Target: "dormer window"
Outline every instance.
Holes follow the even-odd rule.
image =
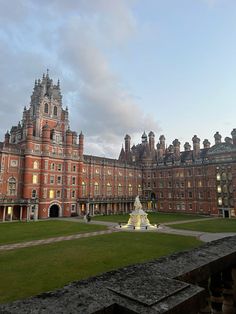
[[[53,112],[54,116],[57,116],[57,106],[54,106]]]
[[[48,104],[46,102],[44,105],[44,113],[48,113],[49,107],[48,109]]]

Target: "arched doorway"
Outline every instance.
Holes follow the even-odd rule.
[[[49,217],[51,218],[55,217],[59,217],[59,211],[60,209],[58,205],[54,204],[50,207],[49,212]]]

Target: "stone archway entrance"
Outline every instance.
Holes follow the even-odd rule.
[[[49,217],[51,218],[55,217],[59,217],[60,208],[59,207],[57,204],[54,204],[50,207],[49,212]]]

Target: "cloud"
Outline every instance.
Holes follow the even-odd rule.
[[[110,56],[112,52],[122,48],[133,39],[137,31],[137,23],[132,10],[135,1],[115,0],[70,0],[50,1],[42,0],[38,3],[31,0],[7,1],[0,0],[0,4],[3,4],[3,9],[0,14],[0,38],[1,42],[0,51],[1,63],[0,67],[2,75],[0,81],[2,99],[0,105],[0,116],[7,116],[7,121],[3,122],[1,132],[10,127],[9,123],[14,123],[22,117],[18,114],[29,100],[34,77],[40,75],[49,66],[51,77],[60,77],[64,102],[70,109],[71,128],[78,131],[82,129],[85,135],[85,148],[87,153],[117,157],[124,134],[129,133],[135,135],[145,129],[157,130],[157,123],[150,117],[145,115],[141,103],[137,102],[137,97],[132,96],[132,91],[123,85],[123,81],[113,70]],[[13,109],[11,114],[7,108]],[[13,6],[17,4],[17,11]]]

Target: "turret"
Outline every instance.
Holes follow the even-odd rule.
[[[142,144],[148,143],[147,142],[147,136],[145,132],[145,130],[141,138],[142,142]]]
[[[233,144],[233,142],[232,138],[228,137],[225,137],[225,143],[229,144]]]
[[[163,149],[165,149],[165,139],[164,135],[161,135],[159,138],[160,144]]]
[[[72,144],[72,138],[73,140],[72,132],[69,128],[66,132],[66,144],[67,146],[71,146]]]
[[[193,145],[193,151],[194,157],[195,159],[199,158],[200,154],[200,140],[195,134],[193,138],[192,137]]]
[[[233,142],[233,145],[236,145],[236,128],[234,128],[231,133]]]
[[[210,148],[210,143],[208,139],[205,139],[203,142],[204,149],[205,148]]]
[[[72,141],[73,145],[76,145],[77,143],[77,132],[73,131],[75,132],[72,132]]]
[[[81,130],[81,133],[79,135],[79,156],[82,157],[83,156],[84,144],[84,136]]]
[[[148,135],[149,139],[149,147],[151,152],[153,152],[155,149],[155,135],[151,130]]]
[[[5,139],[4,143],[7,144],[8,144],[10,140],[10,135],[8,130],[5,135]]]
[[[127,133],[124,139],[125,141],[125,152],[127,155],[130,151],[130,144],[131,138]]]
[[[167,150],[169,154],[170,153],[173,154],[174,152],[174,146],[173,145],[169,145]]]
[[[180,143],[178,139],[175,139],[172,143],[174,147],[174,152],[176,158],[177,156],[177,159],[180,155]]]
[[[214,136],[215,140],[215,145],[218,144],[222,143],[221,142],[221,140],[222,136],[218,133],[220,132],[216,132]]]
[[[190,151],[191,149],[191,144],[190,146],[189,142],[185,142],[184,147],[185,152],[186,151]]]

